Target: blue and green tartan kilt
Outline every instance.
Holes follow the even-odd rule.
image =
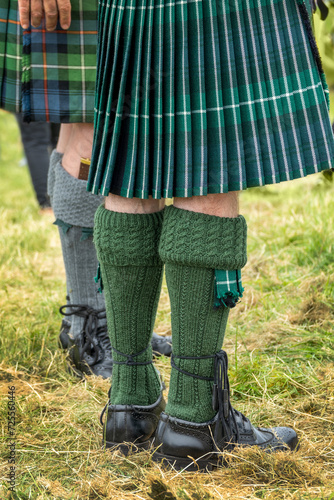
[[[46,32],[45,22],[38,28],[32,28],[23,32],[19,23],[18,4],[17,0],[1,0],[0,11],[0,106],[9,111],[22,112],[26,121],[48,121],[57,123],[94,122],[94,101],[96,70],[97,27],[97,0],[72,0],[72,21],[69,30],[65,31],[58,26],[55,32]]]
[[[0,9],[0,107],[17,113],[21,111],[21,94],[22,54],[22,31],[20,26],[17,5],[17,0],[1,0]]]
[[[328,93],[316,47],[310,30],[309,9],[302,0],[116,0],[101,0],[99,6],[99,23],[97,89],[95,103],[95,135],[88,190],[106,195],[110,192],[125,197],[153,198],[184,197],[243,190],[249,187],[266,185],[298,178],[332,167],[334,162],[334,141],[327,108]]]

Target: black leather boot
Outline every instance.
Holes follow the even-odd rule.
[[[165,408],[166,404],[162,394],[166,386],[161,381],[160,395],[156,402],[150,406],[130,405],[112,404],[109,400],[102,412],[100,418],[101,425],[103,426],[103,448],[111,448],[118,446],[122,453],[126,455],[130,452],[135,452],[150,448],[159,419],[161,413]],[[117,351],[117,353],[127,357],[127,361],[122,362],[118,361],[117,364],[141,365],[152,363],[152,361],[144,362],[138,362],[134,361],[135,357],[143,353],[145,349],[137,354],[127,355]],[[104,415],[106,415],[105,421],[102,420]]]
[[[105,310],[96,310],[85,305],[65,305],[60,308],[60,312],[65,316],[69,316],[76,314],[84,319],[84,323],[82,331],[74,339],[70,334],[70,324],[63,320],[59,338],[59,346],[68,352],[68,358],[69,368],[71,372],[80,377],[84,375],[92,375],[101,376],[105,379],[111,378],[113,364],[111,352],[111,346],[106,323],[106,315]],[[66,308],[70,309],[70,312],[65,312]]]
[[[230,391],[227,370],[228,365],[226,351],[221,351],[215,355],[215,374],[213,392],[213,407],[217,414],[212,420],[204,423],[197,423],[189,422],[161,413],[153,444],[156,450],[152,458],[157,461],[164,461],[178,470],[186,467],[188,471],[205,470],[211,470],[222,462],[221,452],[232,449],[238,446],[257,446],[270,452],[280,450],[295,450],[298,446],[298,438],[296,433],[293,429],[286,427],[277,427],[269,429],[255,428],[247,418],[231,406],[230,399]],[[191,376],[192,374],[182,371],[182,372]]]
[[[151,342],[153,354],[155,356],[166,355],[164,356],[170,357],[172,353],[172,336],[162,336],[154,332],[153,333],[151,341]]]
[[[74,339],[70,334],[70,323],[63,319],[58,342],[60,348],[64,350],[68,351],[68,364],[70,372],[79,377],[86,375],[95,375],[107,379],[111,377],[113,365],[110,340],[106,323],[104,322],[103,326],[98,326],[99,320],[107,318],[105,310],[95,310],[86,305],[65,305],[60,308],[60,313],[66,317],[74,314],[84,318],[84,326],[81,332]],[[172,340],[171,336],[163,336],[153,333],[151,343],[154,356],[159,356],[161,355],[170,356],[172,351]],[[67,308],[71,312],[64,312]]]

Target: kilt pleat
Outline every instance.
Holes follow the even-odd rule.
[[[149,150],[149,137],[150,123],[149,119],[150,113],[150,86],[152,55],[152,46],[153,32],[151,28],[153,22],[154,8],[154,0],[148,1],[148,8],[145,14],[145,26],[142,44],[141,61],[141,82],[138,111],[139,113],[139,132],[136,156],[137,168],[133,174],[133,182],[135,186],[141,186],[142,193],[138,193],[138,197],[145,197],[145,193],[148,193],[149,187],[150,169],[150,159],[148,154]]]
[[[290,164],[290,168],[288,168],[288,159],[284,156],[284,164],[279,167],[276,175],[281,179],[290,180],[290,170],[297,171],[305,164],[305,160],[303,152],[298,145],[302,144],[302,125],[299,120],[297,111],[299,106],[295,99],[299,96],[294,94],[291,100],[285,99],[278,102],[279,106],[279,114],[289,117],[285,128],[287,132],[285,134],[283,128],[280,138],[283,146],[283,150],[291,151],[289,160]],[[276,46],[280,57],[278,62],[280,66],[275,68],[276,74],[280,67],[286,68],[286,74],[292,75],[292,83],[298,88],[298,83],[297,79],[294,75],[294,63],[293,58],[284,58],[282,55],[285,47],[289,46],[289,37],[285,30],[282,37],[277,37],[276,33],[271,35],[273,51]],[[289,87],[286,78],[282,78],[279,82],[279,92],[284,95],[289,93]],[[283,5],[279,5],[279,12],[281,20],[285,15]],[[275,18],[275,25],[280,29],[278,22]],[[291,130],[291,134],[288,133],[288,126]],[[300,171],[301,176],[305,175],[303,171]],[[279,153],[279,142],[277,148]]]
[[[20,97],[21,93],[21,76],[22,54],[22,39],[16,0],[2,0],[0,6],[0,106],[12,112],[19,113],[21,109]]]
[[[169,0],[112,0],[99,3],[99,41],[94,143],[88,190],[105,195],[112,193],[127,197],[149,198],[185,197],[240,190],[294,179],[332,167],[334,162],[334,139],[327,108],[326,90],[300,8],[301,0]]]

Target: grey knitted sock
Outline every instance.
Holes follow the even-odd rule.
[[[96,309],[105,309],[104,295],[97,292],[97,287],[94,281],[98,265],[95,247],[93,243],[93,228],[95,211],[102,202],[102,196],[93,195],[86,191],[87,182],[73,177],[65,171],[61,164],[62,155],[54,151],[51,156],[49,173],[48,192],[56,219],[55,223],[59,228],[66,277],[68,304],[75,304],[86,305]],[[84,319],[75,315],[67,317],[71,324],[71,333],[74,338],[78,336],[82,330]]]
[[[87,181],[77,179],[69,174],[62,166],[58,155],[58,159],[53,168],[50,167],[51,172],[48,185],[52,207],[56,218],[68,224],[85,228],[94,228],[94,218],[95,212],[100,204],[102,204],[103,198],[86,191]],[[52,154],[51,159],[56,160],[58,153]]]
[[[58,163],[62,161],[63,154],[58,152],[54,149],[51,154],[50,157],[49,169],[48,173],[47,188],[47,192],[51,200],[53,194],[55,182],[55,170]]]
[[[56,167],[61,160],[62,160],[63,154],[58,152],[55,148],[50,155],[50,160],[48,173],[47,186],[47,193],[49,196],[52,205],[53,194],[55,185],[55,173]],[[64,321],[69,324],[71,324],[71,316],[64,318],[63,322]],[[69,296],[69,291],[67,287],[67,291],[66,295],[67,299],[67,305],[69,302],[68,298]]]
[[[68,304],[77,304],[90,306],[94,309],[104,309],[105,305],[104,294],[97,293],[97,287],[94,281],[94,276],[96,275],[98,263],[92,235],[82,241],[82,228],[76,226],[72,226],[67,230],[59,226],[59,231],[65,268],[66,274]],[[84,319],[74,315],[69,317],[71,324],[71,333],[74,338],[78,336],[82,330]],[[106,324],[106,320],[100,320],[99,325]],[[69,307],[68,312],[71,312]]]

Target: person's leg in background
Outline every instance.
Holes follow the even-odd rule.
[[[87,165],[82,163],[82,159],[90,159],[93,136],[93,124],[62,124],[57,147],[51,156],[49,176],[49,192],[60,235],[66,275],[68,304],[61,310],[65,315],[60,336],[61,345],[70,351],[72,362],[79,372],[93,373],[107,378],[111,375],[112,367],[111,348],[106,326],[104,293],[98,293],[93,280],[97,273],[98,263],[93,238],[94,213],[103,200],[101,196],[97,197],[86,191]],[[154,335],[152,346],[157,353],[171,355],[171,338]]]
[[[16,116],[20,131],[25,154],[27,161],[32,182],[38,203],[42,210],[50,208],[50,200],[47,191],[47,182],[50,156],[51,142],[51,127],[49,123],[39,122],[35,122],[27,123],[23,122],[21,114],[17,114]]]
[[[95,197],[86,191],[86,180],[79,178],[81,158],[89,158],[91,153],[93,129],[92,124],[62,124],[56,150],[52,154],[50,164],[48,191],[59,231],[66,275],[67,297],[67,305],[60,309],[65,316],[59,339],[61,347],[69,350],[69,356],[75,372],[100,375],[105,378],[110,378],[112,370],[112,364],[110,344],[106,324],[103,295],[97,292],[97,288],[94,281],[98,265],[93,240],[93,229],[94,213],[102,201],[102,197]]]

